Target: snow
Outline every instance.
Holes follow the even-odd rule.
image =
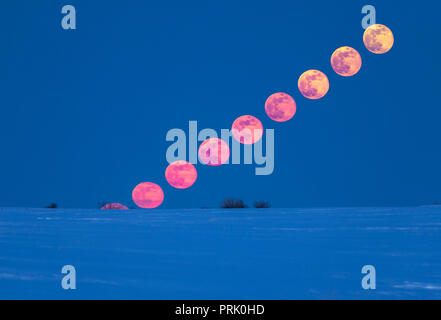
[[[0,208],[0,298],[17,299],[279,299],[441,299],[441,207],[437,206],[402,208],[239,209],[157,210],[92,210]],[[376,290],[363,290],[361,286],[361,270],[364,265],[373,265],[376,269]],[[63,265],[74,265],[77,278],[77,290],[63,290],[61,284]]]

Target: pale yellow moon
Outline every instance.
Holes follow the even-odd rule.
[[[376,54],[383,54],[389,51],[393,47],[394,41],[394,37],[392,31],[387,27],[378,23],[367,28],[364,33],[363,37],[363,41],[367,49],[372,52]]]
[[[298,81],[298,87],[303,96],[310,99],[319,99],[325,96],[329,89],[329,81],[327,77],[323,72],[316,70],[308,70],[301,75]]]
[[[331,65],[335,72],[340,75],[346,77],[355,75],[360,69],[362,64],[362,60],[360,54],[354,49],[348,46],[344,46],[335,50],[331,57]]]

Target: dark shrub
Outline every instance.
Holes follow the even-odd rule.
[[[237,200],[233,198],[228,198],[222,201],[221,208],[246,208],[249,206],[246,206],[244,202],[241,200]]]
[[[271,206],[270,202],[264,201],[257,201],[253,203],[255,209],[256,208],[270,208]]]

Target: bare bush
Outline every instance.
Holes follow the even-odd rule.
[[[237,200],[233,198],[228,198],[224,200],[223,200],[221,204],[221,208],[227,209],[228,208],[247,208],[248,206],[241,200]]]
[[[271,206],[270,202],[266,201],[257,201],[253,203],[255,209],[256,208],[270,208]]]

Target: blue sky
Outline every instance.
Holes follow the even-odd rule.
[[[0,32],[2,43],[0,54],[0,206],[42,207],[54,201],[63,207],[95,207],[100,201],[116,201],[132,206],[131,191],[138,182],[149,181],[160,184],[166,194],[162,208],[182,208],[217,207],[223,198],[232,196],[243,199],[250,204],[255,200],[269,200],[276,207],[414,205],[441,202],[441,116],[440,103],[441,45],[439,41],[441,3],[430,1],[386,3],[382,1],[341,1],[196,2],[169,1],[161,4],[144,1],[23,1],[17,0],[0,3]],[[168,185],[164,177],[167,130],[174,128],[187,129],[189,120],[197,120],[199,128],[228,129],[234,120],[243,113],[259,117],[265,128],[275,128],[275,170],[271,176],[254,176],[254,166],[236,165],[213,167],[198,165],[198,181],[189,190],[177,190]],[[374,55],[365,49],[362,42],[361,9],[367,3],[377,8],[377,22],[387,25],[394,32],[395,46],[386,55]],[[355,77],[343,78],[334,73],[329,62],[332,51],[343,45],[352,46],[361,53],[364,65]],[[306,100],[297,89],[297,79],[306,69],[320,69],[329,76],[330,90],[326,97],[318,101]],[[264,103],[269,94],[281,91],[291,94],[298,104],[295,118],[286,123],[277,123],[265,116]],[[72,4],[77,8],[77,31],[61,29],[61,6]]]

